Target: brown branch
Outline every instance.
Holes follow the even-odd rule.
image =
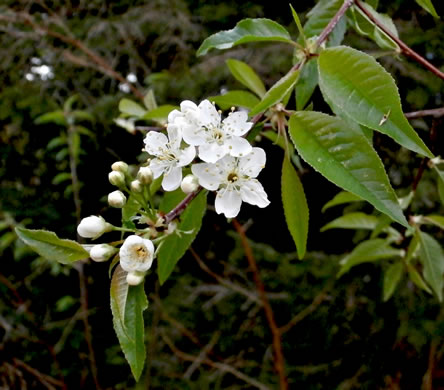
[[[186,208],[193,199],[199,194],[203,187],[199,187],[196,191],[193,192],[188,194],[174,209],[167,213],[164,217],[164,224],[167,225],[173,220],[179,216]]]
[[[356,0],[355,3],[358,8],[382,31],[396,43],[400,48],[405,55],[413,59],[440,78],[444,80],[444,73],[437,68],[423,57],[417,53],[413,50],[397,37],[389,30],[382,24],[361,4],[360,0]]]
[[[444,106],[440,108],[432,109],[416,111],[414,112],[405,113],[405,117],[408,119],[414,119],[423,117],[427,116],[431,116],[435,118],[439,118],[444,116]]]
[[[232,224],[240,236],[243,248],[249,264],[249,266],[253,273],[253,276],[259,296],[261,300],[270,329],[273,337],[273,341],[272,345],[275,357],[274,362],[274,366],[279,376],[280,389],[288,390],[288,381],[285,372],[285,362],[282,349],[281,334],[275,320],[273,311],[267,297],[264,285],[261,279],[258,267],[244,230],[240,223],[235,219],[233,219]]]
[[[49,390],[53,390],[57,389],[53,386],[63,387],[61,388],[66,387],[64,383],[44,374],[20,360],[16,358],[13,358],[14,364],[17,366],[22,368],[35,377],[43,386]]]

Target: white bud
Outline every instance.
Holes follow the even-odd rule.
[[[181,188],[184,193],[188,194],[197,190],[199,186],[199,183],[197,177],[192,174],[189,174],[184,177],[181,183]]]
[[[113,185],[118,186],[116,187],[121,187],[125,185],[125,176],[122,172],[113,170],[113,171],[110,172],[108,176],[109,182]]]
[[[133,180],[130,185],[132,191],[136,193],[141,193],[143,191],[143,187],[141,182],[138,180]]]
[[[144,185],[148,185],[152,183],[153,179],[153,174],[152,170],[148,167],[141,167],[138,172],[137,175],[137,179]]]
[[[90,251],[90,258],[93,260],[97,262],[101,262],[106,261],[118,251],[116,248],[110,245],[106,244],[99,244],[93,246]]]
[[[121,172],[124,174],[126,174],[128,171],[128,166],[125,162],[121,161],[120,161],[113,163],[111,167],[113,171],[116,171]]]
[[[108,202],[110,206],[117,208],[121,208],[125,205],[127,200],[125,196],[121,191],[117,190],[113,192],[111,192],[108,196]]]
[[[138,285],[142,282],[143,282],[145,274],[144,273],[134,272],[129,272],[127,275],[126,279],[128,284],[129,285],[133,286]]]
[[[178,225],[176,221],[171,221],[168,225],[168,226],[165,232],[167,234],[171,234],[176,230]]]
[[[77,231],[80,236],[86,238],[97,238],[102,235],[102,234],[111,230],[112,225],[108,224],[102,217],[98,216],[88,216],[90,217],[83,218],[77,228]]]
[[[136,235],[132,235],[127,237],[120,250],[120,264],[123,270],[130,272],[145,272],[151,267],[154,256],[154,244],[149,240]]]

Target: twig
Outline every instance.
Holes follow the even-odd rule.
[[[440,108],[432,109],[416,111],[414,112],[405,113],[405,117],[408,119],[414,119],[423,117],[427,116],[431,116],[435,118],[438,118],[444,116],[444,106]]]
[[[423,378],[422,387],[423,390],[433,390],[433,374],[435,367],[436,359],[437,343],[436,338],[433,338],[430,344],[430,347],[428,361],[428,365],[427,370]]]
[[[190,379],[192,375],[195,371],[203,362],[203,360],[207,357],[208,353],[212,350],[214,346],[217,342],[220,336],[220,332],[215,332],[212,336],[212,337],[209,343],[203,348],[202,349],[194,362],[188,367],[183,376],[184,379]]]
[[[402,51],[406,56],[410,57],[419,63],[440,78],[444,80],[444,73],[437,68],[420,55],[413,50],[397,37],[389,30],[382,24],[361,4],[360,0],[356,0],[355,3],[358,8],[382,31],[388,36],[400,47]]]
[[[73,196],[74,200],[77,224],[80,224],[81,214],[80,186],[77,173],[77,164],[75,152],[74,147],[73,137],[74,137],[76,131],[74,126],[69,126],[67,140],[68,138],[69,162],[72,185]]]
[[[174,209],[167,213],[164,217],[164,224],[167,225],[173,220],[179,216],[186,208],[193,199],[199,194],[203,187],[199,187],[197,190],[187,195]]]
[[[65,386],[63,382],[57,380],[49,376],[44,374],[32,367],[20,360],[16,358],[13,358],[14,364],[17,366],[21,367],[29,373],[39,380],[39,382],[49,390],[53,390],[57,389],[53,386],[63,387]]]
[[[270,329],[273,337],[273,341],[272,345],[275,357],[274,362],[274,366],[279,376],[280,388],[282,390],[288,390],[288,381],[285,372],[285,362],[282,349],[281,334],[275,320],[273,311],[266,295],[265,288],[260,276],[259,270],[243,228],[237,220],[233,219],[232,223],[239,235],[249,264],[249,266],[253,273],[253,276],[259,296],[261,300]]]

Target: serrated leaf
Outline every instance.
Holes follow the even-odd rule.
[[[434,225],[440,228],[440,229],[444,229],[444,216],[436,215],[428,215],[423,218],[423,221],[430,224]]]
[[[173,270],[176,264],[185,253],[192,243],[200,229],[202,223],[202,219],[206,210],[206,192],[202,191],[187,207],[181,216],[179,224],[176,231],[165,239],[158,251],[158,274],[161,285],[165,282]]]
[[[151,120],[163,123],[166,123],[169,113],[175,109],[178,109],[179,107],[172,105],[162,105],[152,110],[143,115],[142,119]]]
[[[442,300],[442,291],[444,283],[443,275],[444,271],[444,254],[440,245],[435,239],[428,234],[418,230],[417,234],[419,238],[420,246],[420,259],[424,267],[423,272],[424,279],[430,286],[441,303]]]
[[[327,230],[335,228],[348,229],[358,229],[373,230],[377,225],[379,220],[378,217],[370,215],[360,212],[353,212],[342,216],[328,223],[321,228],[320,231],[323,232]]]
[[[229,91],[223,95],[217,96],[212,96],[208,98],[209,101],[214,102],[223,110],[226,110],[232,107],[242,107],[246,108],[251,109],[259,103],[259,99],[251,93],[246,91],[234,90],[236,91]]]
[[[310,99],[315,89],[318,84],[318,79],[317,62],[316,58],[307,62],[303,67],[296,88],[296,106],[297,110],[303,110],[307,103]]]
[[[69,264],[79,260],[85,259],[89,257],[89,254],[81,245],[74,241],[66,239],[61,239],[53,232],[42,230],[32,230],[19,227],[15,227],[15,231],[20,239],[22,240],[36,252],[41,256],[49,260],[56,261],[63,264]]]
[[[328,209],[337,205],[354,202],[361,201],[363,201],[363,199],[356,195],[349,192],[343,191],[340,192],[334,196],[334,198],[329,201],[323,206],[322,211],[323,212],[324,212]]]
[[[290,119],[289,124],[290,135],[296,148],[303,159],[330,181],[342,188],[366,200],[376,208],[404,226],[409,227],[385,172],[382,162],[366,138],[362,135],[348,127],[347,123],[339,118],[316,112],[296,112]]]
[[[145,294],[143,282],[136,286],[129,287],[126,281],[126,272],[122,270],[120,266],[117,266],[112,278],[110,294],[114,328],[124,355],[130,366],[133,376],[137,382],[144,367],[146,350],[144,343],[144,327],[143,312],[148,306],[148,302]],[[124,300],[126,294],[126,300]]]
[[[282,101],[291,91],[294,87],[298,79],[299,75],[299,70],[291,70],[270,88],[264,96],[262,100],[250,111],[249,115],[252,116],[264,111],[270,107]]]
[[[433,157],[430,151],[407,121],[402,111],[399,94],[395,83],[391,75],[372,57],[360,51],[343,46],[323,50],[318,58],[319,80],[319,85],[324,95],[330,99],[348,116],[361,125],[374,129],[391,137],[404,147],[423,155]]]
[[[414,284],[419,288],[429,293],[429,294],[433,294],[432,290],[429,287],[425,282],[419,273],[413,266],[409,265],[407,265],[407,269],[409,277]]]
[[[294,44],[287,30],[279,24],[271,20],[263,18],[257,19],[245,19],[240,21],[233,29],[219,32],[205,39],[197,51],[197,56],[205,55],[210,49],[228,49],[239,44],[251,42],[272,41],[286,42],[292,44]]]
[[[404,266],[402,262],[397,262],[389,266],[389,267],[384,274],[383,285],[383,301],[388,301],[393,294],[403,275],[404,270]]]
[[[416,1],[419,5],[433,16],[436,18],[439,18],[439,16],[436,11],[431,0],[416,0]]]
[[[353,267],[359,264],[370,262],[375,262],[380,260],[403,256],[402,255],[402,250],[393,248],[383,239],[375,239],[371,240],[368,240],[361,243],[349,254],[340,261],[341,267],[337,277],[339,277],[350,270]]]
[[[299,259],[301,259],[305,256],[308,233],[309,211],[303,187],[298,175],[287,156],[285,154],[282,168],[281,187],[282,200],[286,222],[289,230],[295,243],[297,250]]]
[[[131,100],[124,98],[120,100],[119,105],[119,110],[124,114],[131,116],[139,117],[143,117],[146,113],[147,111],[139,104]]]
[[[247,64],[241,61],[233,59],[227,59],[226,63],[230,71],[235,78],[237,80],[256,94],[260,97],[264,96],[266,92],[265,86],[254,70]]]

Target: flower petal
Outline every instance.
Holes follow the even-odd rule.
[[[208,128],[213,127],[218,127],[221,121],[220,115],[217,111],[213,104],[207,100],[203,100],[199,105],[200,119],[199,117],[201,126],[204,126]]]
[[[171,149],[176,150],[180,148],[180,146],[182,138],[181,129],[176,125],[170,125],[172,126],[168,126],[167,130],[169,141],[169,142]]]
[[[252,150],[252,147],[250,143],[245,139],[241,137],[235,136],[233,136],[228,139],[226,143],[227,144],[230,151],[230,155],[236,157],[240,157],[248,155]]]
[[[205,129],[197,125],[192,125],[188,124],[182,127],[182,132],[183,138],[186,143],[190,145],[197,146],[204,144],[206,140],[206,134]]]
[[[264,167],[266,160],[266,155],[264,150],[260,148],[254,147],[251,152],[247,156],[239,158],[239,163],[238,165],[240,173],[252,178],[255,178]]]
[[[149,168],[153,171],[153,176],[155,179],[162,175],[165,170],[167,170],[169,165],[168,162],[157,159],[152,159],[149,165]]]
[[[240,193],[232,188],[228,187],[228,188],[218,191],[215,202],[215,208],[217,213],[219,214],[223,213],[227,218],[232,218],[237,216],[240,210],[241,202],[242,204],[242,199]]]
[[[195,157],[196,153],[196,148],[193,146],[189,146],[179,151],[178,158],[178,166],[182,167],[187,165],[190,164]]]
[[[226,155],[229,151],[228,145],[224,144],[220,145],[216,142],[206,143],[199,146],[198,153],[199,157],[204,161],[210,163],[215,163]]]
[[[239,112],[230,113],[227,118],[223,119],[223,127],[224,131],[232,135],[241,136],[248,132],[251,128],[253,124],[252,122],[247,122],[248,116],[246,112],[242,111],[237,111]]]
[[[268,206],[270,202],[269,201],[262,185],[262,184],[255,179],[251,179],[243,182],[240,188],[240,192],[241,194],[242,200],[250,204],[255,205],[261,208]]]
[[[148,132],[144,140],[145,146],[145,148],[149,154],[153,155],[158,156],[162,154],[162,149],[165,149],[168,142],[168,138],[162,133],[154,131],[149,131],[151,132]]]
[[[200,185],[205,188],[209,190],[214,191],[218,189],[221,182],[221,175],[218,167],[214,164],[202,163],[198,163],[200,164],[195,164],[191,166],[192,173],[197,177]]]
[[[182,168],[174,166],[173,165],[164,175],[164,177],[162,181],[162,188],[166,191],[172,191],[178,188],[180,185],[182,178]]]

